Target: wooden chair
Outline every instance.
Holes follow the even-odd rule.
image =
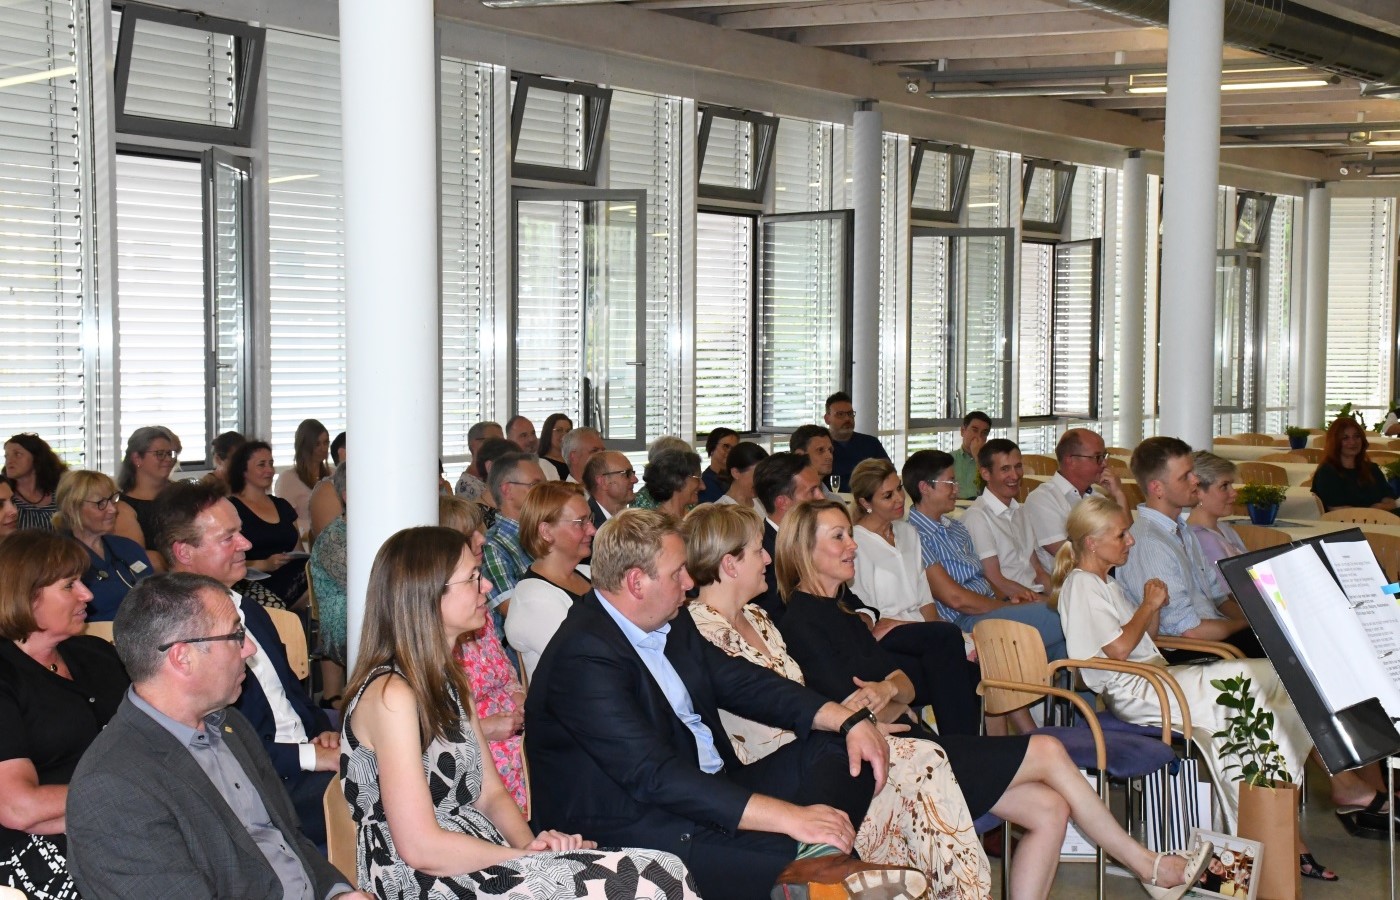
[[[1105,659],[1048,661],[1041,635],[1031,626],[1010,620],[986,619],[976,624],[973,633],[983,676],[978,688],[987,715],[1001,715],[1018,710],[1052,696],[1068,702],[1083,720],[1093,741],[1084,742],[1085,729],[1073,727],[1041,728],[1032,733],[1045,733],[1059,738],[1077,767],[1098,770],[1098,793],[1107,806],[1109,778],[1130,779],[1145,777],[1169,764],[1176,758],[1172,746],[1171,716],[1167,694],[1170,689],[1177,697],[1186,734],[1190,734],[1190,713],[1181,690],[1165,671],[1136,663]],[[1079,693],[1053,684],[1057,672],[1084,669],[1125,672],[1143,677],[1154,687],[1163,715],[1159,738],[1123,731],[1103,731],[1100,718]],[[1104,856],[1101,848],[1097,855],[1097,895],[1102,900],[1104,884]],[[1002,870],[1011,866],[1008,840]],[[1110,754],[1108,745],[1113,744],[1115,752]]]
[[[1024,503],[1030,492],[1044,483],[1044,479],[1038,478],[1031,476],[1023,476],[1018,490],[1017,499],[1019,503]]]
[[[1381,438],[1371,444],[1378,449],[1386,449],[1394,451],[1400,451],[1400,438],[1395,438],[1387,439]]]
[[[1247,461],[1238,463],[1237,468],[1239,482],[1280,486],[1288,488],[1289,482],[1287,470],[1276,464],[1264,462]]]
[[[1359,524],[1372,524],[1392,526],[1400,526],[1400,518],[1388,511],[1366,507],[1345,507],[1322,513],[1319,517],[1322,521],[1341,522]]]
[[[1052,476],[1058,472],[1058,461],[1052,456],[1036,454],[1023,454],[1022,459],[1025,473],[1048,477]]]
[[[113,622],[109,621],[87,622],[84,629],[85,634],[102,638],[109,643],[113,643]]]
[[[1276,546],[1283,546],[1292,542],[1288,534],[1276,528],[1270,528],[1258,526],[1245,522],[1231,522],[1232,526],[1243,542],[1247,550],[1253,551]]]
[[[1109,456],[1130,457],[1132,453],[1132,449],[1121,447],[1105,447],[1105,451],[1111,455]]]
[[[1131,477],[1131,471],[1128,462],[1118,457],[1110,456],[1106,460],[1106,465],[1111,468],[1120,473],[1120,477]]]
[[[341,872],[350,884],[357,884],[356,831],[349,805],[342,794],[340,775],[333,775],[323,796],[323,811],[326,827],[328,861]]]
[[[1130,508],[1135,508],[1139,505],[1145,503],[1145,496],[1140,486],[1134,481],[1124,481],[1121,486]]]
[[[1366,538],[1376,556],[1387,579],[1392,583],[1400,582],[1400,535],[1376,532],[1366,531]]]
[[[1305,477],[1301,483],[1300,481],[1300,487],[1311,487],[1313,483],[1313,476]]]
[[[1253,446],[1276,446],[1276,438],[1271,435],[1259,433],[1240,433],[1232,436],[1237,440],[1246,445]]]
[[[269,615],[277,629],[279,637],[285,646],[288,660],[292,672],[302,681],[306,681],[310,674],[310,660],[305,631],[300,618],[297,614],[287,610],[267,609]]]
[[[1224,446],[1243,446],[1246,442],[1234,437],[1224,436],[1213,438],[1213,444]]]
[[[1374,450],[1368,449],[1367,454],[1368,459],[1380,466],[1384,466],[1395,461],[1400,458],[1400,452],[1388,450]]]
[[[1244,653],[1232,645],[1222,642],[1174,636],[1159,636],[1153,639],[1159,648],[1184,650],[1217,656],[1222,659],[1242,659],[1246,658]]]

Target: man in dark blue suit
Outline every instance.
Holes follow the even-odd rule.
[[[232,589],[246,575],[245,552],[251,544],[242,536],[240,517],[220,488],[193,482],[174,482],[161,493],[156,506],[157,529],[152,543],[166,558],[173,570],[209,576],[229,588],[257,654],[247,660],[247,676],[235,706],[252,724],[292,800],[304,834],[324,851],[326,831],[321,799],[339,763],[339,737],[324,712],[314,704],[289,666],[285,648],[270,617],[260,604]]]
[[[855,897],[918,896],[920,873],[863,864],[848,855],[873,792],[883,787],[889,751],[868,710],[850,710],[764,668],[728,655],[702,638],[683,606],[691,581],[685,570],[685,548],[672,518],[657,510],[620,511],[595,537],[592,574],[596,592],[575,604],[541,657],[526,702],[527,753],[532,775],[532,812],[540,827],[572,829],[608,846],[638,846],[674,852],[687,863],[704,896],[744,900],[765,899],[776,885],[842,885]],[[747,766],[737,759],[720,722],[719,708],[795,732],[794,742]],[[867,869],[880,869],[866,892]]]

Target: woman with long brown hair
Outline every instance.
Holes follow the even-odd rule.
[[[49,444],[35,433],[20,433],[12,436],[4,445],[5,463],[0,475],[8,481],[13,491],[13,501],[19,512],[18,528],[53,531],[52,516],[56,511],[55,494],[60,479],[67,467],[51,448]]]
[[[572,420],[564,413],[553,413],[546,418],[539,434],[538,455],[542,468],[548,463],[557,477],[548,480],[567,480],[569,473],[568,467],[562,456],[562,444],[564,436],[573,428]],[[546,478],[550,473],[550,469],[545,469]]]
[[[1322,460],[1315,471],[1311,489],[1327,510],[1350,507],[1369,507],[1395,512],[1398,505],[1379,466],[1367,458],[1368,441],[1363,427],[1351,416],[1338,416],[1332,423],[1325,436]]]
[[[311,521],[310,512],[311,492],[319,482],[333,473],[327,462],[330,445],[330,437],[327,429],[317,419],[306,419],[299,424],[294,434],[294,465],[278,475],[273,491],[274,495],[290,502],[297,514],[298,527],[307,530]]]
[[[648,850],[599,851],[581,836],[549,831],[534,835],[482,749],[486,741],[473,714],[466,675],[452,658],[460,636],[483,627],[489,584],[463,533],[433,526],[401,530],[382,545],[372,567],[357,665],[350,684],[342,737],[342,785],[357,826],[357,881],[386,900],[425,896],[654,898],[695,898],[694,880],[676,856]]]

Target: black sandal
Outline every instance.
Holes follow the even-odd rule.
[[[1336,814],[1348,833],[1355,837],[1383,840],[1388,839],[1388,829],[1387,815],[1383,808],[1389,802],[1384,792],[1376,792],[1370,803],[1363,807],[1356,806],[1340,807],[1336,810]]]
[[[1339,876],[1334,872],[1320,864],[1311,853],[1299,854],[1300,866],[1300,873],[1302,877],[1320,880],[1327,882],[1334,882],[1339,880]]]

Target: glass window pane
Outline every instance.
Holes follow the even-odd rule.
[[[1054,245],[1028,242],[1021,245],[1020,295],[1018,305],[1019,342],[1017,356],[1019,380],[1018,410],[1021,417],[1050,415],[1052,411],[1051,385],[1052,381],[1051,325],[1054,272]]]
[[[910,337],[909,358],[909,419],[914,420],[937,420],[951,416],[951,368],[949,355],[951,347],[950,323],[956,300],[951,274],[953,240],[949,237],[916,235],[911,241]]]
[[[585,120],[585,98],[580,95],[551,90],[532,83],[527,90],[522,123],[513,158],[516,163],[552,166],[581,171],[584,164]]]
[[[230,127],[236,122],[234,36],[198,30],[139,18],[135,25],[124,109],[125,114],[192,123]]]
[[[516,401],[519,412],[538,422],[553,412],[564,412],[578,425],[582,424],[581,376],[583,277],[583,203],[579,201],[519,200],[516,204],[516,351],[517,373]]]
[[[216,405],[214,412],[214,434],[230,430],[244,431],[245,339],[246,256],[244,246],[244,229],[247,176],[242,169],[224,162],[215,162],[213,167],[214,187],[214,208],[212,212],[214,235],[213,286],[214,304]],[[205,455],[191,447],[185,460]]]
[[[712,116],[699,180],[703,184],[734,188],[749,188],[752,183],[755,161],[754,156],[753,123],[719,116]]]
[[[703,434],[719,425],[744,430],[752,429],[750,381],[752,354],[753,217],[705,213],[697,215],[696,248],[696,316],[695,385],[696,431]]]
[[[1006,271],[1007,237],[995,236],[969,236],[961,241],[960,265],[964,274],[965,316],[962,336],[966,393],[963,399],[962,410],[983,410],[994,420],[1008,417],[1005,401],[1009,335],[1007,331],[1007,286],[1013,273]]]

